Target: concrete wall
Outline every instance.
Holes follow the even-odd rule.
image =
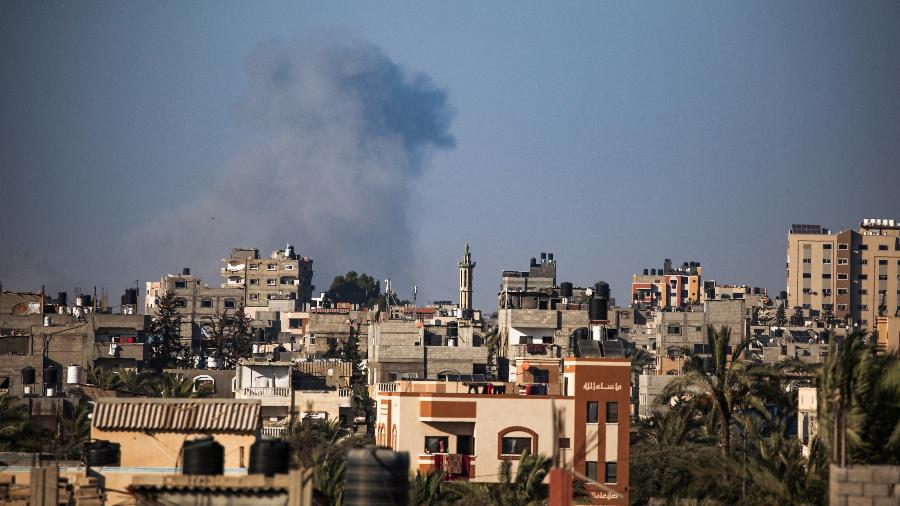
[[[878,506],[895,506],[900,505],[900,466],[861,465],[842,467],[831,465],[829,483],[829,505],[834,506],[853,506],[857,505]]]

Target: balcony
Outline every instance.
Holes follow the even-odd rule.
[[[445,453],[427,453],[418,455],[418,462],[419,466],[427,466],[429,471],[440,472],[444,472],[444,481],[453,481],[458,480],[467,481],[474,476],[474,470],[476,458],[474,455],[453,454]]]
[[[243,395],[246,398],[273,397],[291,397],[291,387],[246,387],[242,389]]]

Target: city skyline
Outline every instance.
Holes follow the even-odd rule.
[[[473,7],[345,3],[272,4],[267,11],[236,4],[127,7],[100,2],[49,7],[15,2],[2,6],[2,132],[0,206],[12,222],[0,238],[3,289],[27,290],[106,286],[111,293],[186,267],[217,287],[219,261],[233,247],[281,248],[288,242],[315,260],[315,287],[325,290],[334,275],[351,270],[391,279],[402,296],[417,284],[421,301],[456,297],[456,266],[468,241],[475,261],[474,306],[492,309],[502,269],[526,269],[529,258],[551,250],[559,261],[559,278],[583,285],[606,279],[620,301],[633,275],[666,259],[702,262],[705,279],[762,286],[776,292],[784,288],[785,233],[792,223],[818,223],[835,230],[855,227],[865,217],[897,217],[892,191],[900,181],[900,147],[892,140],[900,113],[900,98],[892,86],[900,72],[897,5],[885,2],[852,7],[836,3],[755,4],[522,6],[513,3]],[[288,104],[302,115],[319,114],[346,100],[385,105],[390,114],[373,118],[351,111],[331,124],[339,134],[299,126],[280,114]],[[348,90],[344,74],[330,65],[336,53],[380,77]],[[322,85],[315,100],[293,102],[311,83],[266,87],[284,68]],[[379,158],[358,160],[355,139],[379,148]],[[334,149],[312,152],[297,140],[311,136]],[[384,127],[372,138],[370,129],[351,129],[356,117]],[[290,184],[255,185],[289,176]],[[330,205],[342,196],[354,204]]]

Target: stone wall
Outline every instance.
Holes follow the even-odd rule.
[[[858,505],[877,506],[887,505],[896,506],[900,505],[900,466],[874,465],[859,465],[843,467],[831,465],[829,483],[829,505],[834,506],[854,506]]]

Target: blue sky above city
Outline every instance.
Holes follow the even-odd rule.
[[[701,261],[706,278],[784,290],[786,232],[791,223],[820,223],[833,229],[853,227],[864,217],[900,218],[900,4],[893,2],[207,2],[14,2],[0,4],[0,209],[8,220],[0,237],[0,279],[4,289],[25,290],[104,286],[112,293],[187,267],[217,286],[220,261],[232,246],[258,247],[265,253],[289,243],[315,260],[315,286],[325,289],[335,274],[352,269],[392,280],[402,296],[418,284],[420,300],[457,299],[456,263],[469,242],[475,261],[475,304],[494,310],[501,269],[526,269],[530,258],[544,251],[556,253],[560,279],[583,285],[604,279],[621,298],[634,272],[661,265],[664,258]],[[367,79],[347,81],[361,67]]]

